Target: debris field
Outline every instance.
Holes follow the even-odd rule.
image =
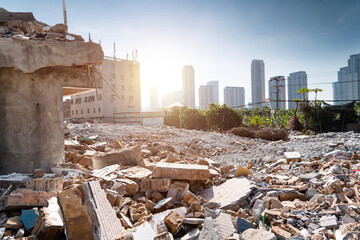
[[[360,234],[360,194],[358,185],[360,172],[359,138],[357,133],[330,133],[311,136],[296,136],[293,132],[287,141],[270,141],[240,137],[230,133],[220,133],[178,129],[169,127],[147,127],[112,124],[69,124],[65,125],[65,163],[53,165],[49,174],[38,168],[31,174],[14,173],[0,176],[0,239],[158,239],[204,239],[359,239]]]

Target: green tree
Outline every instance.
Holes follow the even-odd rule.
[[[236,127],[242,126],[242,118],[241,114],[237,111],[225,105],[225,104],[221,106],[218,104],[209,104],[205,114],[209,126],[212,130],[221,131],[225,131],[231,129],[231,128]]]
[[[180,117],[180,119],[182,124],[184,128],[189,129],[203,130],[207,129],[207,121],[204,113],[200,110],[192,108],[186,108],[181,112]]]

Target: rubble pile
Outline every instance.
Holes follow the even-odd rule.
[[[65,135],[65,163],[54,165],[51,173],[46,173],[41,169],[37,169],[30,175],[16,173],[0,176],[0,239],[165,239],[250,239],[357,239],[360,234],[360,194],[359,190],[360,158],[359,149],[349,148],[352,144],[328,138],[328,152],[321,154],[317,151],[312,158],[305,158],[300,151],[277,151],[279,155],[260,161],[238,159],[237,163],[216,162],[215,158],[228,155],[228,149],[222,148],[213,149],[204,147],[204,141],[191,141],[182,151],[168,139],[175,138],[175,133],[160,134],[164,129],[155,128],[159,135],[149,134],[149,128],[138,127],[139,132],[119,134],[114,139],[96,135],[92,128],[78,130],[77,125],[68,125]],[[227,134],[221,134],[228,143],[230,151],[239,146],[234,141],[255,145],[254,140]],[[283,144],[293,144],[300,139],[292,137],[288,142],[261,142],[267,148],[276,148]],[[312,151],[310,138],[306,138],[307,151]],[[97,124],[98,128],[106,130],[107,124]],[[207,133],[196,131],[196,138]],[[215,139],[221,136],[214,132]]]
[[[33,17],[32,13],[14,13],[10,12],[0,7],[0,12],[4,19],[15,19],[8,21],[3,21],[0,17],[0,38],[11,38],[19,40],[44,40],[67,41],[80,41],[84,42],[82,36],[70,33],[67,33],[68,29],[67,25],[63,24],[57,24],[53,26],[50,26],[42,22],[38,21]]]

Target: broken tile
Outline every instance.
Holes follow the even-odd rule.
[[[115,236],[120,233],[123,229],[120,221],[117,217],[115,212],[108,201],[107,201],[105,193],[103,189],[102,190],[98,181],[91,181],[89,182],[83,182],[82,187],[84,192],[85,200],[92,223],[93,229],[94,238],[97,239],[111,240]]]

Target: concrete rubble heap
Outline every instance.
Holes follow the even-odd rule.
[[[360,234],[360,193],[358,187],[360,171],[360,150],[349,149],[342,141],[335,143],[331,141],[329,151],[323,154],[318,154],[310,160],[306,159],[298,152],[291,151],[282,153],[271,161],[248,164],[240,160],[238,165],[219,163],[203,156],[210,156],[200,148],[199,143],[191,143],[190,147],[180,152],[170,145],[155,141],[156,137],[141,133],[129,135],[123,134],[116,138],[105,138],[94,135],[91,127],[102,128],[106,131],[107,124],[68,124],[65,129],[65,149],[66,163],[54,166],[51,172],[43,172],[39,169],[35,169],[33,175],[13,174],[0,176],[1,196],[0,233],[3,239],[12,239],[17,235],[27,239],[132,239],[312,239],[356,239]],[[93,168],[93,160],[101,164],[102,168]],[[237,140],[245,142],[253,140],[235,136]],[[281,142],[267,142],[274,147]],[[167,127],[166,137],[173,131]]]

